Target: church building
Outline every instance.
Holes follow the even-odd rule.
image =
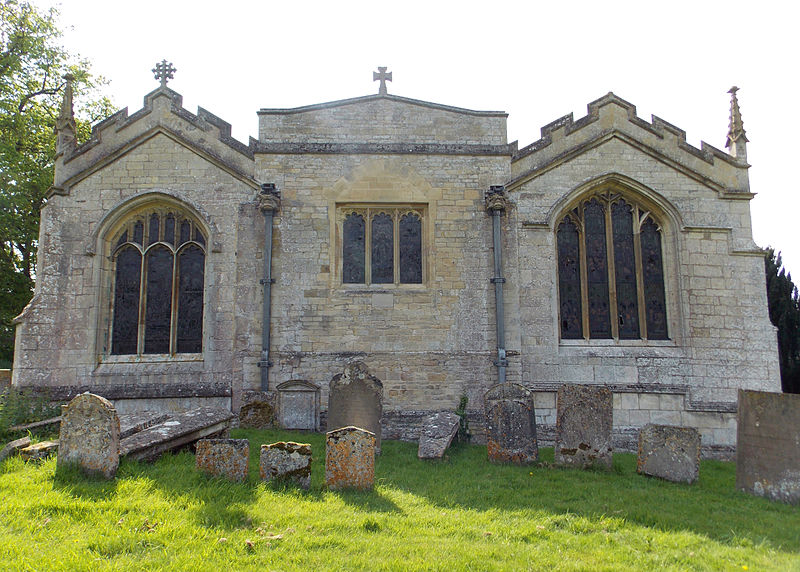
[[[651,422],[699,428],[705,456],[729,456],[735,448],[738,389],[780,391],[776,333],[768,318],[763,252],[752,240],[746,138],[734,87],[726,152],[707,144],[689,146],[681,129],[654,116],[650,121],[639,118],[633,105],[611,93],[589,104],[586,117],[567,115],[541,128],[541,138],[522,148],[506,139],[506,112],[467,110],[386,93],[386,67],[375,73],[379,94],[296,108],[258,110],[258,137],[246,145],[230,137],[230,125],[201,107],[195,115],[182,107],[182,97],[166,85],[175,70],[164,60],[153,69],[161,86],[144,97],[144,107],[130,116],[125,108],[94,127],[90,141],[77,146],[69,81],[57,126],[58,144],[54,184],[42,211],[35,295],[18,319],[12,384],[46,391],[57,400],[88,390],[112,400],[120,413],[214,405],[236,410],[256,399],[270,403],[282,427],[324,430],[330,381],[349,364],[360,361],[383,385],[383,438],[415,439],[422,418],[437,410],[455,410],[464,399],[475,442],[483,437],[483,394],[496,383],[515,382],[534,392],[540,441],[553,441],[557,389],[564,384],[601,385],[613,391],[615,447],[631,450],[639,427]]]

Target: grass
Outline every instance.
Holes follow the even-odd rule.
[[[153,464],[122,461],[116,481],[88,480],[76,474],[55,477],[55,460],[29,465],[15,457],[0,465],[0,569],[17,570],[397,570],[406,569],[461,570],[561,569],[571,570],[800,570],[800,508],[766,501],[734,490],[735,468],[731,463],[703,461],[699,482],[689,487],[636,475],[634,455],[615,454],[613,471],[579,471],[551,467],[552,449],[542,450],[542,464],[531,468],[488,464],[485,447],[460,445],[443,462],[418,461],[414,444],[386,441],[376,464],[376,484],[373,492],[330,492],[324,489],[324,436],[280,431],[237,430],[233,436],[251,439],[251,475],[242,485],[208,477],[195,471],[191,453],[168,455]],[[269,485],[258,481],[258,445],[279,440],[310,442],[315,453],[310,492],[287,485]]]

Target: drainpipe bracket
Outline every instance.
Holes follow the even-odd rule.
[[[506,283],[506,279],[503,277],[494,277],[490,279],[490,282],[494,284],[498,284],[496,283],[502,284]]]
[[[263,278],[258,282],[262,285],[269,283],[269,284],[273,284],[276,282],[274,278],[266,279]]]
[[[504,359],[494,360],[493,364],[498,367],[508,367],[509,363],[508,360]]]
[[[272,361],[267,360],[267,361],[262,360],[258,362],[258,367],[263,368],[269,368],[273,366],[274,365]]]

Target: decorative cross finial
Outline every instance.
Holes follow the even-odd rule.
[[[730,149],[730,154],[739,159],[746,161],[746,144],[748,140],[746,136],[736,93],[739,88],[734,86],[727,92],[731,94],[731,103],[729,129],[727,136],[726,147]]]
[[[156,64],[152,71],[156,79],[161,81],[161,87],[164,88],[167,86],[167,81],[174,78],[174,74],[177,70],[173,66],[171,62],[169,64],[165,59],[161,62]]]
[[[380,81],[379,95],[385,95],[388,93],[387,90],[386,81],[392,81],[392,72],[386,73],[387,67],[378,67],[379,72],[373,72],[373,81]]]

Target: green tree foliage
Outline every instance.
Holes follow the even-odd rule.
[[[789,273],[783,268],[780,252],[776,255],[773,249],[768,247],[765,262],[767,285],[767,293],[770,319],[778,329],[779,361],[783,392],[800,393],[800,301],[797,288],[794,284]]]
[[[0,367],[9,365],[13,355],[14,326],[12,322],[31,298],[35,275],[39,217],[48,189],[52,185],[55,148],[54,124],[60,108],[64,86],[64,74],[70,73],[75,77],[74,88],[76,105],[79,142],[88,138],[91,123],[109,114],[112,108],[109,99],[98,96],[98,88],[106,82],[89,74],[89,62],[70,54],[60,43],[61,32],[57,24],[58,12],[54,9],[44,12],[24,1],[4,0],[0,5]]]

